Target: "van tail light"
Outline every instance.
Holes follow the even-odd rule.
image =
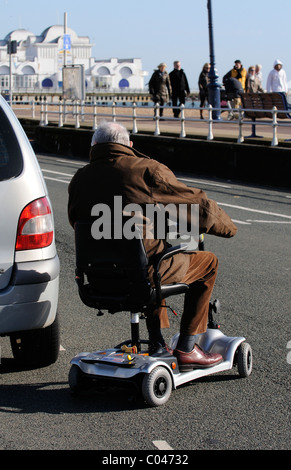
[[[16,251],[43,248],[49,246],[53,240],[53,218],[49,200],[45,197],[36,200],[27,205],[23,210],[20,216],[17,233],[16,246]]]

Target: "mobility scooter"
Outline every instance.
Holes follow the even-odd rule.
[[[180,371],[177,359],[163,348],[151,353],[148,346],[149,341],[140,339],[139,320],[160,305],[163,300],[170,296],[182,294],[187,291],[188,285],[181,283],[161,285],[159,270],[162,261],[188,248],[184,245],[172,246],[154,259],[154,288],[150,285],[148,277],[148,258],[144,246],[142,236],[135,237],[130,240],[124,239],[93,239],[91,232],[92,222],[80,221],[75,224],[76,278],[80,298],[85,305],[98,311],[97,315],[103,315],[102,309],[111,313],[130,312],[131,338],[110,349],[103,349],[93,352],[80,353],[72,359],[69,375],[69,385],[72,394],[77,394],[89,386],[101,384],[133,384],[141,393],[144,400],[149,406],[159,406],[167,402],[173,390],[185,383],[204,376],[231,369],[236,366],[241,377],[250,376],[252,369],[252,349],[243,337],[227,337],[220,330],[214,316],[219,310],[219,301],[215,301],[209,305],[209,321],[207,331],[197,336],[196,342],[205,352],[220,353],[223,357],[223,361],[216,365],[184,372]],[[168,346],[174,350],[179,334],[175,334]]]

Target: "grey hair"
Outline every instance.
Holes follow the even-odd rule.
[[[130,139],[129,134],[126,128],[118,123],[110,122],[102,122],[94,133],[92,139],[91,144],[92,146],[99,143],[103,143],[112,142],[122,144],[128,146],[130,145]]]

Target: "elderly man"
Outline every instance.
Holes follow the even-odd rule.
[[[157,161],[142,154],[133,148],[126,129],[116,123],[104,123],[99,126],[93,137],[90,153],[90,163],[77,171],[69,186],[68,216],[72,227],[77,220],[91,218],[91,208],[98,203],[107,204],[113,211],[114,196],[122,196],[123,207],[133,202],[144,208],[149,204],[186,204],[190,209],[193,204],[199,205],[199,227],[202,232],[224,237],[232,237],[238,230],[228,215],[200,189],[190,188],[178,181],[170,169]],[[195,335],[207,331],[209,303],[217,274],[218,262],[216,256],[209,252],[195,251],[175,255],[172,259],[164,260],[161,269],[162,283],[183,282],[189,284],[189,289],[185,295],[184,308],[181,320],[179,341],[173,353],[177,358],[181,367],[208,367],[223,360],[220,354],[212,354],[202,351],[195,343]],[[150,342],[166,347],[160,328],[169,326],[166,308],[159,308],[147,320]],[[144,244],[150,260],[155,254],[164,250],[167,242],[163,239],[145,238]],[[152,283],[152,272],[150,268],[149,277]]]

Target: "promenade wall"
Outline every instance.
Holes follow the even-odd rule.
[[[258,184],[291,188],[291,148],[281,146],[271,147],[270,143],[253,139],[247,143],[239,144],[232,138],[208,141],[205,137],[181,138],[172,135],[160,136],[142,132],[131,136],[135,148],[141,152],[165,164],[175,171],[187,173],[195,175],[234,180],[246,183],[258,183]],[[93,131],[89,128],[59,127],[51,125],[47,126],[39,126],[35,121],[27,119],[19,119],[25,131],[37,150],[50,153],[68,156],[74,158],[87,160]]]

